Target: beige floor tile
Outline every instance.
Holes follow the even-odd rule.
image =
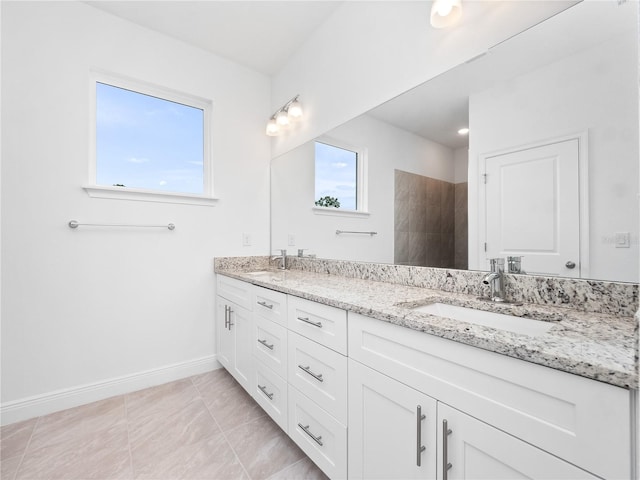
[[[219,390],[215,396],[205,399],[205,402],[211,413],[218,423],[224,432],[231,430],[242,424],[249,422],[266,415],[264,411],[239,384],[235,383],[225,388]]]
[[[63,442],[44,444],[34,449],[30,443],[17,474],[17,479],[62,479],[66,480],[81,479],[128,479],[132,476],[126,424],[122,422],[105,430],[79,435],[74,438],[70,438]]]
[[[201,399],[197,398],[187,405],[174,410],[164,409],[149,413],[148,415],[137,417],[129,421],[129,435],[134,473],[148,465],[158,462],[164,457],[182,447],[194,445],[218,434],[220,430]]]
[[[330,480],[307,456],[301,460],[279,472],[275,473],[274,475],[270,476],[268,480]]]
[[[97,435],[101,432],[119,425],[124,425],[126,421],[124,400],[124,396],[118,396],[44,416],[40,418],[35,428],[29,446],[30,450],[37,450],[45,446],[71,441],[91,435]]]
[[[5,480],[12,480],[15,478],[20,462],[22,458],[22,455],[8,458],[3,458],[0,462],[0,479]]]
[[[136,466],[135,473],[135,478],[140,480],[147,479],[157,480],[182,479],[205,479],[236,480],[249,480],[248,476],[221,432],[196,444],[179,447],[156,461],[143,465]]]
[[[200,398],[200,394],[189,378],[188,378],[145,389],[126,395],[126,402],[127,414],[130,419],[146,415],[150,413],[166,409],[172,409],[176,410],[191,403],[195,398]]]
[[[304,454],[294,443],[269,417],[264,416],[251,422],[242,425],[226,433],[229,442],[252,479],[257,480],[263,480],[304,458]]]
[[[8,458],[22,455],[33,432],[35,426],[37,422],[37,418],[28,420],[1,427],[0,431],[1,433],[0,457],[3,461]]]
[[[220,368],[209,372],[191,377],[193,383],[205,400],[215,399],[215,398],[221,391],[237,384],[236,380],[224,368]]]

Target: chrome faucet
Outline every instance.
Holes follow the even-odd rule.
[[[486,285],[490,285],[490,295],[489,299],[494,302],[506,302],[504,279],[504,258],[492,258],[490,261],[491,271],[484,276],[482,282]]]
[[[286,249],[281,249],[280,252],[281,252],[279,256],[272,256],[271,259],[272,261],[276,260],[280,260],[279,264],[278,269],[282,270],[286,270],[287,265],[286,264],[286,259],[287,253]]]

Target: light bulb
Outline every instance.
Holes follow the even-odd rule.
[[[274,118],[271,118],[268,122],[266,129],[266,134],[269,136],[274,136],[278,135],[280,129]]]
[[[463,135],[465,135],[469,133],[469,128],[465,127],[458,130],[458,134]]]
[[[302,106],[300,102],[296,99],[290,105],[287,112],[290,119],[294,121],[300,120],[302,118],[303,112]]]
[[[289,125],[289,119],[286,111],[282,110],[277,113],[275,120],[278,126],[283,127],[285,127]]]
[[[431,25],[435,28],[446,28],[456,23],[460,19],[462,12],[461,0],[435,0],[432,6],[430,18]]]
[[[448,15],[451,11],[453,7],[452,3],[448,1],[444,0],[441,0],[441,1],[437,3],[437,7],[436,8],[438,15],[443,16],[443,17]]]

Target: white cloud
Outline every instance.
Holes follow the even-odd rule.
[[[332,165],[330,166],[337,168],[344,168],[348,166],[348,164],[343,162],[335,162],[330,164]]]
[[[130,157],[127,161],[131,163],[139,164],[144,163],[146,163],[150,161],[148,158],[144,158]]]
[[[159,183],[160,186],[164,186],[168,184],[168,182],[164,180],[161,180]]]

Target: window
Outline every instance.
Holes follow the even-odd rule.
[[[209,142],[211,102],[195,97],[144,83],[102,74],[95,74],[92,83],[95,110],[94,115],[92,157],[89,186],[85,188],[91,196],[205,204],[213,201]]]
[[[335,211],[366,212],[366,201],[364,180],[365,156],[362,150],[328,139],[322,139],[315,142],[315,206]]]

